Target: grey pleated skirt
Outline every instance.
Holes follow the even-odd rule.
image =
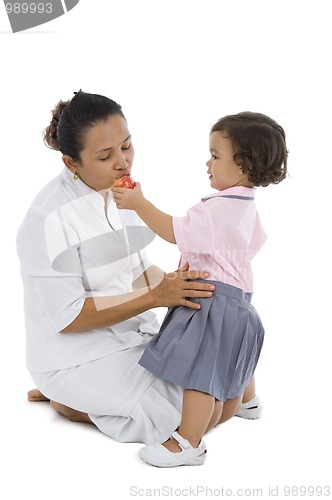
[[[159,377],[185,388],[207,393],[222,401],[235,398],[243,393],[255,370],[260,354],[264,337],[264,330],[259,315],[251,304],[251,294],[233,286],[215,281],[208,281],[214,284],[216,288],[211,298],[190,299],[201,304],[201,309],[197,310],[182,306],[169,309],[161,326],[160,332],[149,341],[141,358],[138,363]],[[206,282],[209,280],[194,280]]]

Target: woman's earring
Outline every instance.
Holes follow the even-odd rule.
[[[78,180],[79,178],[77,174],[75,173],[73,177],[74,180]]]

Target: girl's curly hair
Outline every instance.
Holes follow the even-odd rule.
[[[264,114],[251,112],[242,112],[234,115],[228,115],[222,118],[212,127],[211,132],[223,132],[231,141],[233,146],[234,154],[233,158],[236,164],[240,166],[243,172],[248,175],[248,180],[256,186],[266,186],[272,183],[277,184],[286,178],[287,170],[287,158],[288,154],[286,143],[285,133],[282,127],[272,119]]]

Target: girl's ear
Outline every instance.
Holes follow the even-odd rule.
[[[76,174],[76,173],[78,169],[78,164],[68,155],[63,155],[62,160],[63,161],[65,165],[71,173]]]

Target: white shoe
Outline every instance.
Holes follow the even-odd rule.
[[[144,462],[157,467],[174,467],[188,465],[201,465],[204,463],[207,453],[206,446],[203,440],[202,440],[197,448],[193,448],[190,443],[176,432],[172,432],[172,436],[178,443],[182,451],[180,452],[170,452],[166,447],[161,444],[156,444],[147,446],[139,450],[139,456]]]
[[[251,419],[259,419],[262,413],[262,407],[261,402],[258,396],[256,396],[246,403],[242,403],[238,412],[234,415],[242,418]]]

